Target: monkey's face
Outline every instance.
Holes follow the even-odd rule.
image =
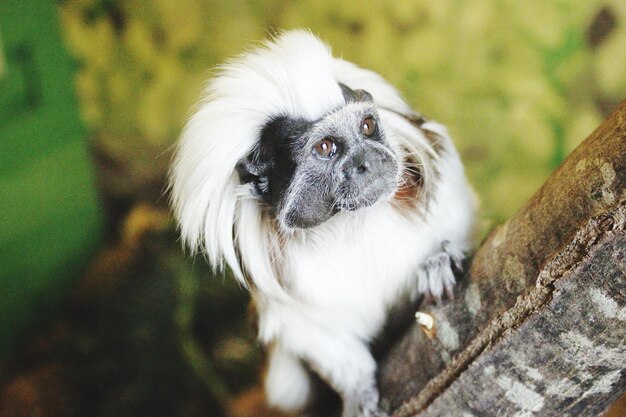
[[[341,85],[347,103],[319,120],[311,121],[280,116],[272,119],[264,126],[258,143],[248,156],[238,162],[237,169],[241,182],[251,184],[252,193],[267,203],[283,226],[289,228],[309,228],[319,225],[341,210],[351,211],[370,206],[378,201],[390,198],[395,193],[400,175],[400,168],[395,154],[386,139],[382,126],[371,97],[367,92],[360,90],[353,91]]]

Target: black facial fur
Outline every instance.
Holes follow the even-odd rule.
[[[364,90],[353,90],[343,84],[339,84],[346,104],[331,112],[319,120],[311,121],[280,116],[272,118],[261,130],[259,141],[247,156],[239,161],[236,168],[242,184],[250,184],[252,194],[258,197],[270,207],[280,223],[289,228],[309,228],[323,223],[340,210],[352,211],[371,205],[382,197],[391,195],[395,190],[398,165],[381,129],[372,96]],[[336,151],[328,156],[320,157],[314,150],[321,141],[330,142]],[[376,123],[377,128],[373,131],[363,131],[363,122]]]
[[[292,119],[285,116],[281,116],[272,119],[263,127],[259,141],[248,155],[237,163],[236,169],[242,184],[248,183],[252,184],[252,192],[255,196],[260,197],[272,207],[276,207],[288,186],[296,167],[296,163],[292,150],[297,148],[302,136],[311,123],[301,119]]]

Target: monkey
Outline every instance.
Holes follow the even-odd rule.
[[[201,99],[186,124],[177,145],[169,175],[171,204],[184,245],[194,253],[203,253],[216,271],[228,269],[249,292],[258,312],[258,339],[270,350],[264,388],[269,405],[288,412],[301,413],[309,409],[314,398],[311,371],[328,384],[342,399],[342,417],[383,417],[376,380],[377,365],[371,353],[371,343],[382,331],[391,308],[404,296],[415,300],[424,295],[437,300],[454,295],[455,271],[460,270],[465,253],[469,248],[477,203],[458,154],[444,126],[412,110],[397,90],[378,74],[332,55],[329,46],[307,30],[286,31],[224,63],[207,83]]]

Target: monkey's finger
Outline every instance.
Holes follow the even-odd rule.
[[[439,305],[441,298],[442,293],[443,295],[444,283],[444,278],[442,274],[442,270],[450,268],[442,268],[436,263],[434,263],[429,266],[427,270],[428,276],[428,281],[429,291],[437,301]]]
[[[418,281],[417,285],[419,294],[423,294],[428,295],[429,291],[429,286],[428,273],[425,265],[421,265],[418,269],[417,273],[418,277]]]
[[[455,277],[451,267],[450,262],[448,264],[444,265],[440,268],[440,272],[443,288],[448,299],[451,300],[454,298],[453,290],[456,283]]]
[[[454,300],[454,288],[449,286],[446,286],[445,288],[445,292],[447,299],[451,301]]]
[[[464,272],[463,259],[459,257],[451,257],[452,262],[455,269],[459,274],[463,274]]]

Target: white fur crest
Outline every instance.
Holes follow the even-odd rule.
[[[248,188],[240,185],[234,168],[237,162],[248,153],[258,138],[261,129],[271,116],[286,115],[314,120],[336,108],[344,101],[338,82],[367,89],[374,97],[377,104],[401,113],[411,113],[410,107],[400,98],[395,89],[374,73],[332,56],[328,47],[308,31],[292,31],[241,55],[219,68],[215,77],[209,81],[201,101],[184,129],[170,174],[170,186],[174,211],[184,242],[194,252],[204,252],[214,268],[222,268],[225,261],[239,280],[245,285],[245,270],[253,272],[250,277],[258,290],[272,297],[285,296],[270,258],[261,254],[274,253],[273,230],[262,230],[271,226],[262,221],[259,206],[250,194]],[[409,148],[428,149],[422,137],[422,143],[409,143]]]

